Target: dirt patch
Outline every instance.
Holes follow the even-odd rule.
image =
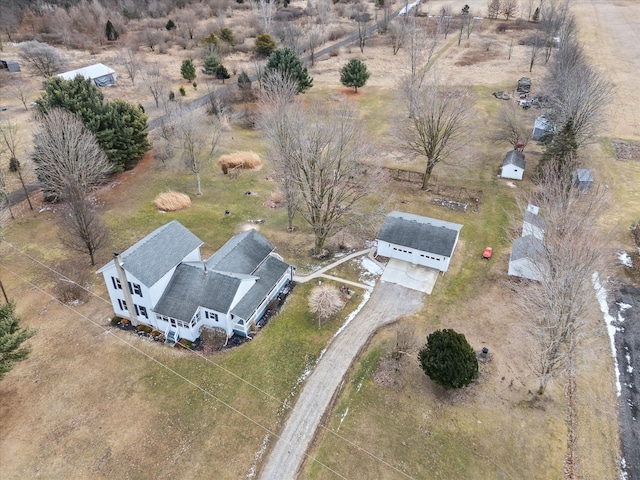
[[[396,360],[389,357],[384,357],[378,364],[373,375],[373,380],[379,385],[391,388],[401,389],[403,386],[402,378],[399,373],[403,366],[403,358]]]
[[[622,141],[613,141],[612,144],[615,156],[618,161],[640,161],[640,143],[636,142]]]

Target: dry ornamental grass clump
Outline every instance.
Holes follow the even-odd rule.
[[[168,191],[157,195],[154,200],[154,204],[157,209],[165,212],[182,210],[190,207],[192,203],[190,198],[188,195],[178,192],[172,191]]]
[[[218,162],[224,174],[227,174],[230,169],[239,168],[249,170],[258,168],[261,164],[261,159],[257,154],[251,151],[241,151],[230,154],[221,156]]]

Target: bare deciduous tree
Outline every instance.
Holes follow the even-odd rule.
[[[0,158],[4,156],[5,150],[8,157],[9,171],[17,174],[24,192],[30,209],[33,210],[33,208],[27,187],[22,174],[22,167],[17,157],[17,153],[20,143],[20,137],[18,131],[18,127],[16,123],[10,123],[7,119],[0,124],[0,142],[3,144],[0,147],[0,153],[4,154],[0,156]]]
[[[502,4],[501,0],[488,0],[487,8],[488,14],[487,12],[487,17],[490,19],[496,19],[500,13],[502,9]]]
[[[197,188],[197,195],[202,195],[201,182],[201,172],[210,165],[223,132],[223,125],[219,115],[208,116],[198,111],[189,111],[183,109],[177,113],[174,121],[175,131],[180,143],[182,158],[187,169],[196,176]]]
[[[605,119],[605,112],[612,94],[612,85],[605,77],[588,62],[580,46],[573,42],[566,42],[560,46],[545,79],[545,91],[549,97],[553,118],[558,128],[567,123],[570,118],[573,123],[576,141],[579,147],[597,139],[597,133],[600,129]]]
[[[13,220],[15,218],[12,210],[9,196],[10,194],[9,187],[7,183],[7,176],[6,172],[4,168],[0,168],[0,200],[5,201],[9,210],[10,216]]]
[[[160,107],[160,101],[168,101],[169,93],[169,85],[165,77],[161,74],[159,66],[155,65],[144,73],[144,81],[154,100],[157,109]]]
[[[408,101],[408,110],[409,116],[413,116],[416,106],[416,99],[417,93],[422,88],[425,78],[427,66],[435,52],[439,40],[442,24],[440,19],[432,37],[428,35],[428,20],[424,25],[414,14],[407,17],[406,53],[409,64],[409,74],[402,79],[400,87],[404,96]]]
[[[37,74],[45,78],[48,78],[59,72],[64,66],[65,62],[63,56],[56,48],[44,43],[33,40],[21,43],[19,46],[19,52],[20,58],[33,68]]]
[[[442,161],[463,145],[465,137],[469,135],[467,128],[467,119],[470,112],[468,95],[462,91],[446,89],[434,82],[423,86],[417,91],[414,99],[405,99],[408,107],[412,100],[414,104],[414,115],[407,119],[400,133],[405,149],[426,158],[427,162],[422,189],[427,190],[432,172],[436,165]]]
[[[269,153],[275,168],[275,174],[282,185],[284,199],[287,209],[289,233],[294,230],[293,221],[298,206],[299,196],[299,191],[291,171],[296,166],[294,153],[296,129],[301,125],[300,112],[300,101],[297,97],[298,91],[298,84],[296,80],[277,70],[268,74],[263,81],[259,105],[258,127],[265,135],[271,146]]]
[[[118,63],[122,66],[133,85],[135,85],[136,77],[141,67],[137,51],[138,45],[131,44],[119,49],[117,59]]]
[[[368,27],[371,20],[371,14],[365,11],[357,11],[352,14],[352,18],[356,23],[357,32],[358,38],[358,42],[361,53],[363,53],[367,36],[368,36]]]
[[[509,18],[514,17],[518,14],[519,8],[519,0],[501,0],[501,11],[502,15],[504,15],[506,20],[509,20]]]
[[[497,127],[493,136],[493,140],[499,142],[506,142],[515,149],[522,151],[527,144],[531,136],[530,122],[522,113],[523,111],[516,102],[505,102],[500,105],[497,117]]]
[[[257,4],[260,16],[263,23],[265,33],[272,33],[272,25],[273,15],[275,3],[270,0],[258,0]]]
[[[529,71],[532,72],[533,66],[534,66],[540,52],[540,48],[544,45],[545,41],[541,34],[538,32],[536,32],[533,37],[531,41],[530,50],[530,67]]]
[[[326,240],[339,230],[356,202],[368,192],[370,184],[375,181],[375,174],[371,168],[368,172],[360,163],[368,155],[368,149],[358,116],[351,107],[343,102],[338,106],[324,109],[316,103],[308,112],[302,109],[300,102],[292,104],[292,108],[287,109],[287,118],[265,127],[283,126],[290,127],[291,137],[286,139],[287,145],[285,154],[289,169],[288,176],[299,195],[298,211],[315,233],[314,254],[319,255],[322,251]],[[276,132],[268,134],[271,138],[278,137]]]
[[[447,38],[450,27],[452,16],[453,18],[452,8],[450,4],[449,4],[442,7],[439,14],[438,21],[445,39]]]
[[[391,41],[393,53],[395,56],[403,45],[404,45],[407,34],[407,14],[402,16],[398,16],[392,21],[389,23],[388,30]]]
[[[416,338],[415,329],[412,324],[402,323],[396,327],[396,337],[394,346],[392,350],[392,356],[394,359],[398,359],[404,354],[408,354],[412,353],[416,346]]]
[[[27,112],[28,110],[28,103],[29,99],[28,94],[29,94],[29,90],[25,82],[20,81],[12,84],[10,88],[11,93],[18,99],[20,100],[24,107]]]
[[[108,244],[110,237],[108,229],[97,214],[91,200],[87,198],[84,187],[76,183],[74,179],[69,178],[65,191],[64,197],[66,204],[62,212],[61,222],[62,230],[62,241],[69,248],[90,255],[91,265],[95,265],[95,252]]]
[[[343,103],[330,111],[317,105],[303,115],[303,122],[299,129],[294,150],[297,160],[293,175],[300,192],[299,213],[313,229],[315,237],[314,251],[317,256],[321,253],[326,240],[341,228],[342,222],[356,203],[369,192],[371,184],[375,182],[375,174],[372,169],[367,170],[360,164],[368,155],[368,147],[358,114],[350,105]]]
[[[308,26],[306,33],[306,45],[309,51],[310,55],[311,62],[311,66],[313,66],[315,61],[315,52],[318,47],[324,42],[324,37],[323,28],[321,25],[313,24]]]
[[[112,165],[98,144],[94,134],[90,132],[76,116],[60,109],[53,109],[39,119],[39,124],[34,136],[34,150],[31,157],[36,165],[36,173],[43,186],[44,195],[54,199],[64,198],[66,186],[72,182],[85,192],[91,188],[101,183],[112,170]]]
[[[605,241],[601,232],[594,228],[607,205],[605,192],[599,188],[585,194],[563,180],[559,180],[552,175],[546,175],[539,193],[531,201],[538,204],[545,223],[543,239],[530,260],[540,280],[514,284],[518,296],[525,327],[533,339],[534,366],[539,379],[538,393],[543,394],[550,380],[568,367],[573,353],[590,331],[589,313],[593,297],[592,279],[595,272],[606,273],[607,269]]]
[[[323,322],[335,314],[344,307],[345,302],[343,296],[337,287],[327,284],[323,284],[313,288],[310,294],[308,303],[310,311],[318,316],[318,328],[320,328]]]

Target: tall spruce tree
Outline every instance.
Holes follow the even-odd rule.
[[[190,59],[186,59],[182,61],[181,68],[181,74],[184,79],[188,81],[193,81],[196,77],[196,70],[192,60]]]

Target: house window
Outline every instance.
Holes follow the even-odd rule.
[[[112,276],[112,282],[115,289],[122,289],[121,284],[119,279]]]
[[[141,287],[139,284],[135,284],[134,282],[133,287],[133,292],[131,293],[134,293],[140,296],[140,297],[144,296],[142,294]]]
[[[139,306],[140,315],[141,315],[148,319],[148,315],[146,307],[142,306]]]
[[[124,311],[128,311],[127,305],[125,300],[119,299],[118,298],[118,302],[120,309],[120,310]]]
[[[207,311],[205,311],[205,318],[210,319],[217,322],[218,320],[218,315],[215,313]]]
[[[140,315],[138,305],[134,304],[134,308],[137,316],[139,316]]]

